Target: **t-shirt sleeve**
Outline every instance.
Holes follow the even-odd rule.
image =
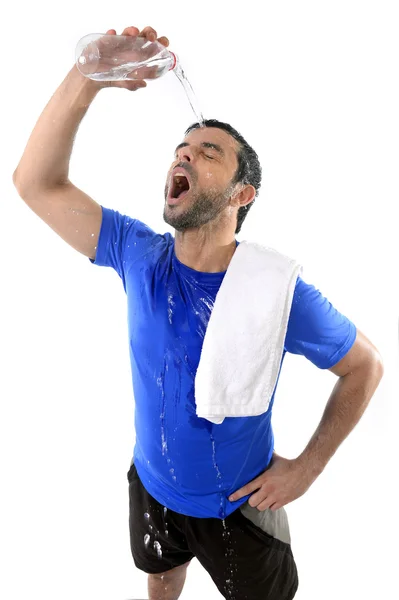
[[[137,260],[148,252],[150,252],[163,236],[158,235],[142,222],[102,206],[102,221],[96,253],[95,261],[89,257],[90,263],[100,266],[111,267],[119,274],[125,286],[125,276],[127,269]]]
[[[356,327],[347,317],[342,314],[312,285],[306,283],[298,277],[289,319],[285,344],[285,349],[290,353],[303,355],[320,369],[329,369],[338,363],[351,349],[356,339]]]

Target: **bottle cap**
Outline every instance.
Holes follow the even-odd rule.
[[[176,55],[172,52],[169,53],[173,56],[171,57],[173,57],[174,61],[172,65],[169,70],[173,70],[175,67],[177,63],[177,59]]]

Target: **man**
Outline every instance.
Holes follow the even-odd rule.
[[[99,90],[107,84],[85,80],[74,67],[42,113],[13,178],[22,199],[62,238],[96,264],[114,268],[122,280],[128,299],[130,352],[136,409],[135,414],[136,441],[133,460],[128,474],[129,486],[131,549],[136,566],[149,574],[149,598],[175,600],[180,596],[189,562],[196,556],[226,599],[291,600],[299,586],[284,506],[305,493],[361,417],[379,383],[383,371],[380,356],[372,344],[312,286],[298,277],[285,342],[285,351],[304,355],[320,368],[332,370],[338,379],[319,425],[304,451],[293,461],[275,455],[271,419],[273,398],[266,413],[257,417],[226,418],[220,426],[196,416],[194,384],[204,336],[215,299],[237,245],[235,238],[260,188],[261,170],[256,153],[231,126],[217,121],[205,121],[205,127],[192,126],[177,149],[165,185],[164,220],[176,230],[175,239],[169,234],[159,235],[139,221],[100,206],[69,181],[68,168],[74,136],[87,109]],[[146,82],[113,82],[113,86],[135,90]],[[158,35],[149,26],[139,34],[153,41]],[[126,28],[123,35],[139,35],[138,28]],[[167,38],[158,38],[167,47]]]

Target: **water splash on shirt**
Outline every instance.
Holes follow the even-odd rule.
[[[214,304],[213,300],[209,297],[208,298],[202,297],[201,296],[200,300],[208,309],[211,312],[213,310]]]
[[[168,451],[166,438],[165,433],[165,399],[164,380],[165,370],[157,379],[157,385],[160,390],[161,394],[161,411],[160,415],[161,425],[161,448],[163,457]]]
[[[168,292],[167,300],[168,302],[168,319],[170,324],[172,325],[172,320],[174,308],[176,304],[174,300],[174,296],[173,296],[172,292]]]
[[[178,380],[177,384],[175,388],[174,397],[174,403],[175,407],[177,407],[180,401],[180,397],[182,386],[182,360],[177,356],[175,356],[173,360],[174,368],[176,375],[177,373]],[[177,428],[175,428],[176,432]]]
[[[157,555],[160,560],[162,557],[162,552],[161,543],[160,545],[159,541],[154,541],[153,548],[157,551]]]
[[[222,493],[220,493],[220,497],[219,514],[219,518],[224,520],[226,515],[225,514],[225,503],[224,494]]]
[[[163,370],[160,375],[157,379],[157,385],[160,390],[161,394],[160,423],[161,421],[161,449],[162,455],[166,457],[167,462],[170,467],[169,472],[174,483],[178,482],[175,472],[174,466],[168,454],[168,442],[166,438],[165,417],[166,408],[165,387],[165,377],[168,373],[169,367],[168,361],[170,360],[170,352],[166,348],[164,356],[164,363]]]
[[[216,461],[216,451],[215,440],[213,436],[211,432],[210,436],[212,447],[212,455],[213,465],[215,469],[217,475],[217,479],[219,480],[223,477],[222,476]],[[219,484],[219,487],[221,487],[221,484]]]
[[[213,298],[204,296],[199,298],[194,308],[194,312],[198,320],[197,332],[200,337],[204,338],[214,304]]]

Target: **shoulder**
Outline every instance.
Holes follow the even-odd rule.
[[[302,354],[321,368],[329,368],[345,355],[354,343],[356,336],[356,328],[352,321],[341,312],[313,285],[305,282],[302,278],[298,277],[294,293],[286,336],[285,346],[287,351],[296,354]]]

